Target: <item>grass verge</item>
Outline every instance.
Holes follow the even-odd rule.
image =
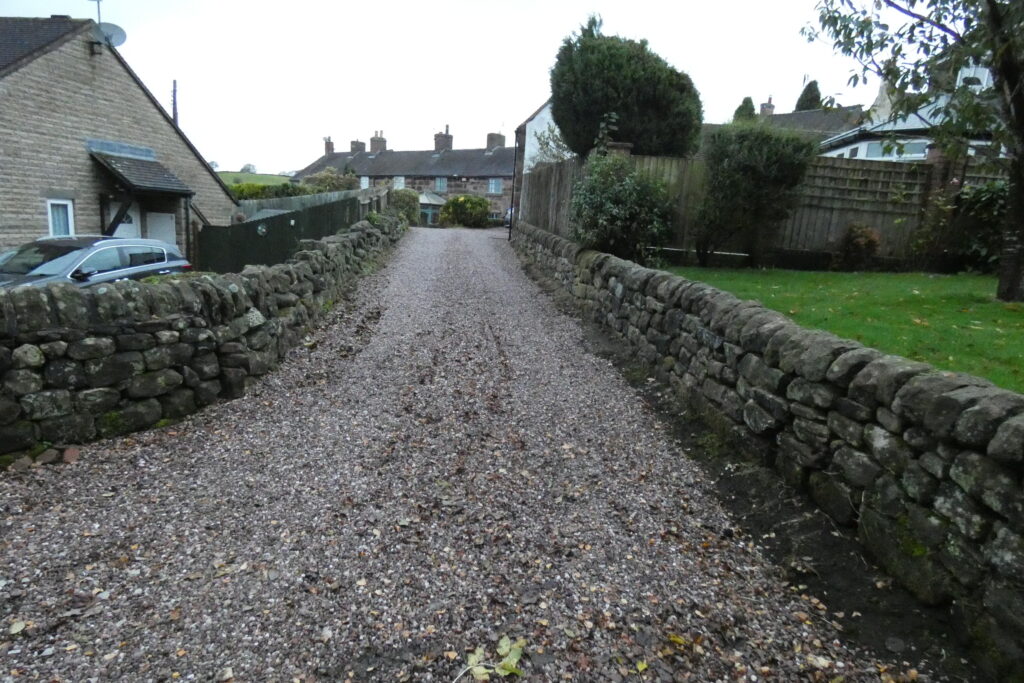
[[[995,300],[996,278],[977,275],[940,275],[924,273],[852,273],[775,270],[704,269],[671,267],[670,271],[692,280],[702,281],[746,299],[756,299],[769,308],[780,311],[804,327],[822,329],[889,353],[926,362],[945,370],[960,371],[984,377],[1005,388],[1024,393],[1024,305]]]
[[[282,175],[235,172],[222,171],[218,173],[223,182],[229,186],[238,183],[251,183],[263,185],[277,185],[290,182],[290,177]]]

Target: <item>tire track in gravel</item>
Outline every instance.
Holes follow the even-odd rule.
[[[830,680],[873,680],[911,666],[875,660],[843,645],[826,606],[811,597],[787,593],[781,577],[715,501],[712,488],[609,362],[583,351],[581,326],[558,312],[521,271],[501,231],[415,230],[402,241],[386,269],[362,281],[351,305],[242,400],[212,407],[172,427],[90,445],[79,464],[1,478],[0,660],[26,678],[87,679],[387,680],[450,681],[478,645],[492,654],[501,635],[528,640],[524,669],[529,680]],[[19,622],[27,627],[10,636],[8,625]]]

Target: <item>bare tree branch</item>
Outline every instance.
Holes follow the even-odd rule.
[[[958,42],[963,41],[963,36],[958,32],[924,15],[915,12],[893,0],[884,0],[885,5],[909,17],[931,26],[936,29],[952,37]]]

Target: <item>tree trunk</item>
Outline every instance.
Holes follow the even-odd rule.
[[[993,57],[991,68],[996,92],[1000,95],[1000,104],[1010,137],[1009,193],[1006,222],[1003,233],[1003,245],[1000,259],[997,298],[1006,301],[1024,300],[1024,220],[1024,158],[1024,65],[1016,31],[1022,16],[1019,5],[992,0],[986,0],[982,8],[982,17],[991,35],[990,51]]]
[[[1015,155],[1010,163],[1009,186],[1007,212],[1003,233],[1003,242],[999,265],[999,278],[996,297],[1004,301],[1024,301],[1024,195],[1024,162],[1019,155]]]

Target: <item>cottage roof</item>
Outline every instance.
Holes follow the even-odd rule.
[[[63,38],[69,37],[88,24],[90,20],[78,20],[62,16],[45,18],[0,17],[0,77],[30,61],[39,55],[60,45]]]
[[[864,112],[862,104],[853,106],[811,110],[771,115],[764,119],[773,126],[812,136],[820,141],[858,126],[864,121]]]
[[[76,19],[56,15],[46,18],[0,17],[0,79],[46,53],[59,47],[95,23],[89,19]],[[218,174],[214,171],[172,118],[116,49],[112,46],[106,47],[141,90],[222,190],[231,203],[237,205],[237,201]],[[190,195],[192,190],[186,189]]]
[[[828,151],[864,139],[881,139],[892,136],[932,138],[932,129],[946,122],[947,116],[945,109],[949,102],[949,95],[941,94],[932,101],[924,105],[916,111],[902,116],[892,116],[876,122],[869,119],[861,125],[847,131],[840,132],[821,141],[821,150]],[[992,136],[992,131],[975,131],[970,135],[973,140],[989,140]]]
[[[491,149],[460,149],[437,152],[432,150],[420,151],[400,151],[388,150],[376,153],[366,152],[344,152],[325,155],[295,175],[300,178],[323,171],[326,167],[331,167],[342,173],[350,170],[357,175],[379,177],[407,176],[412,177],[421,176],[512,177],[514,170],[515,148],[502,147]]]

